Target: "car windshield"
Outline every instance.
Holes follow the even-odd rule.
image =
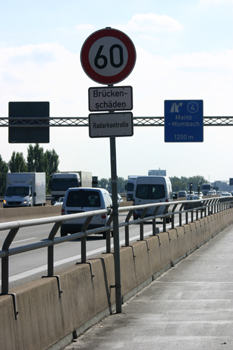
[[[51,188],[53,191],[58,190],[66,191],[69,188],[73,187],[77,187],[79,186],[78,179],[76,178],[53,178],[51,184]]]
[[[142,199],[160,199],[165,197],[165,189],[164,185],[156,184],[138,184],[137,186],[136,193],[136,197]]]
[[[28,196],[29,194],[29,187],[23,186],[21,187],[8,187],[6,192],[6,196]]]
[[[67,201],[66,203],[67,207],[91,207],[95,208],[96,207],[100,207],[101,205],[99,192],[97,191],[81,190],[77,190],[79,191],[70,191],[68,194]]]
[[[134,189],[134,183],[127,183],[127,191],[133,191]]]

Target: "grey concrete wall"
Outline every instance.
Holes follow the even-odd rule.
[[[61,215],[61,212],[62,206],[54,206],[48,205],[46,206],[27,207],[19,208],[0,208],[0,223],[4,222],[13,221],[23,220],[37,218]],[[124,201],[120,203],[120,207],[133,205],[132,204],[132,202],[128,202]]]
[[[39,206],[33,207],[11,208],[4,208],[0,209],[0,223],[12,221],[24,220],[36,218],[47,217],[52,216],[61,215],[61,206],[53,206],[49,205],[51,206]]]
[[[71,341],[73,336],[80,334],[103,317],[112,313],[114,309],[115,290],[109,286],[115,285],[114,270],[114,254],[104,254],[97,258],[90,260],[93,276],[89,264],[79,264],[59,272],[62,292],[60,297],[56,278],[44,278],[10,290],[16,294],[18,313],[17,321],[15,320],[12,300],[12,296],[0,296],[0,349],[9,350],[15,349],[26,350],[61,349]],[[123,301],[125,301],[162,273],[174,265],[227,226],[233,222],[233,208],[223,212],[214,214],[190,224],[149,237],[144,241],[136,241],[132,247],[121,247],[121,272]]]

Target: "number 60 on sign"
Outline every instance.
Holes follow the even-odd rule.
[[[107,28],[95,32],[86,39],[81,50],[81,60],[82,66],[86,74],[93,80],[102,84],[115,84],[125,79],[131,72],[134,67],[136,59],[136,53],[134,45],[130,38],[125,34],[117,29]]]

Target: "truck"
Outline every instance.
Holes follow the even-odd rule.
[[[51,178],[49,185],[49,187],[51,191],[51,205],[55,205],[54,204],[60,197],[64,197],[66,192],[68,188],[75,187],[92,187],[92,174],[91,172],[81,171],[77,171],[75,172],[66,172],[54,173]]]
[[[3,208],[18,207],[29,207],[41,205],[46,205],[46,177],[45,173],[27,172],[29,173],[6,173],[6,192],[3,201]]]
[[[202,193],[203,195],[207,195],[208,192],[213,189],[213,186],[209,183],[203,183],[202,186]]]

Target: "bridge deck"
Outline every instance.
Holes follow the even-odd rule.
[[[233,350],[233,344],[233,238],[233,224],[181,262],[165,273],[124,305],[122,314],[114,314],[108,317],[81,336],[65,349],[93,350],[116,349],[133,350],[146,349],[167,350],[191,350],[195,349],[218,350]]]

